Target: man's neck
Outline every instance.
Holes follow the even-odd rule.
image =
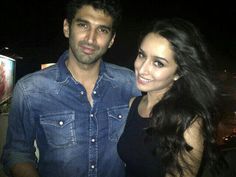
[[[72,75],[74,79],[84,85],[84,83],[89,82],[96,82],[97,79],[99,74],[100,66],[101,61],[100,60],[93,64],[87,65],[88,64],[83,64],[76,62],[75,62],[72,60],[66,60],[66,65],[68,69]]]
[[[84,86],[84,87],[86,91],[88,100],[91,106],[93,106],[93,102],[92,93],[95,86],[96,82],[98,78],[100,65],[101,61],[100,60],[95,63],[96,64],[90,65],[81,65],[77,63],[73,62],[73,60],[70,60],[68,59],[65,64],[72,75],[74,79]]]

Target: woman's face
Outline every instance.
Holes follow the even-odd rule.
[[[174,54],[171,48],[169,41],[164,38],[158,34],[152,33],[148,33],[145,37],[142,42],[139,49],[137,57],[134,64],[136,77],[136,83],[138,88],[143,92],[150,92],[165,93],[172,85],[174,81],[178,79],[178,75],[176,73],[177,65],[174,59]]]

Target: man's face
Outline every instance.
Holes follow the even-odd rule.
[[[106,14],[100,10],[96,10],[91,6],[86,5],[81,8],[77,12],[70,25],[66,19],[64,22],[64,33],[67,38],[69,38],[69,58],[74,59],[79,63],[88,65],[96,63],[106,52],[112,45],[114,41],[115,36],[112,32],[112,24],[113,22],[112,17]]]

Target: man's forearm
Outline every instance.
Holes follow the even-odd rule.
[[[15,165],[10,169],[12,170],[10,170],[13,177],[39,177],[39,175],[36,168],[35,168],[34,164],[30,163],[20,163]]]

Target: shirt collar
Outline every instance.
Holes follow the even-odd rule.
[[[58,69],[56,76],[56,80],[59,82],[63,82],[67,80],[68,78],[72,77],[72,76],[67,67],[66,66],[65,62],[68,58],[68,50],[66,50],[59,58],[57,63]],[[105,76],[111,77],[107,71],[106,64],[107,63],[102,60],[100,65],[100,69],[99,74],[100,77],[104,75]]]

